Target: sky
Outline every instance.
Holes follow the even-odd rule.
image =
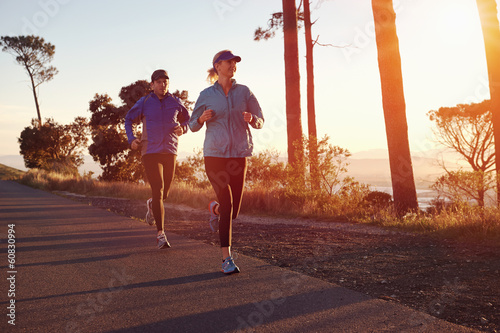
[[[286,134],[283,35],[279,31],[271,41],[253,41],[254,30],[260,26],[265,27],[272,13],[281,10],[281,0],[200,0],[130,1],[24,0],[0,0],[0,36],[37,35],[56,46],[52,63],[59,71],[53,80],[42,84],[38,90],[42,117],[49,117],[62,124],[68,124],[79,116],[90,117],[88,107],[95,94],[108,94],[118,106],[120,88],[139,80],[149,80],[154,69],[165,68],[170,75],[170,91],[188,90],[190,100],[195,101],[201,90],[207,87],[206,74],[214,54],[223,49],[229,49],[242,58],[235,76],[236,81],[248,86],[259,100],[265,119],[264,129],[252,131],[256,150],[275,149],[286,155]],[[422,153],[436,148],[427,112],[441,107],[481,101],[489,98],[488,80],[481,28],[475,0],[394,0],[400,49],[411,153]],[[314,47],[317,136],[329,135],[331,144],[356,152],[387,149],[371,0],[312,0],[313,35],[320,43],[334,45]],[[10,53],[0,52],[0,155],[19,155],[18,139],[21,132],[37,116],[28,76]],[[307,134],[305,50],[303,29],[299,34],[302,95],[302,128]],[[202,147],[204,135],[202,131],[181,136],[179,154],[189,154]]]

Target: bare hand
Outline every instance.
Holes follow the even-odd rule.
[[[139,149],[141,145],[141,141],[139,139],[135,139],[131,144],[131,148],[134,150],[135,150]]]
[[[250,123],[253,119],[253,115],[251,113],[247,112],[243,112],[243,117],[245,122]]]
[[[181,136],[183,134],[183,130],[181,126],[179,125],[178,125],[173,129],[174,133],[178,136]]]
[[[202,115],[198,118],[198,122],[201,124],[209,120],[214,116],[215,112],[211,109],[208,109],[204,111]]]

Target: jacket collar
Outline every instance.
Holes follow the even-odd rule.
[[[167,92],[167,93],[163,99],[164,100],[173,95],[168,91]],[[152,91],[151,90],[150,95],[155,97],[158,100],[160,100],[156,94]]]
[[[223,91],[223,88],[222,87],[218,82],[217,80],[213,85],[215,88],[221,90],[219,91]],[[234,88],[236,84],[237,84],[235,79],[231,79],[232,85],[230,89],[230,90]]]

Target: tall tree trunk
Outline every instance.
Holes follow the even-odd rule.
[[[495,148],[497,201],[497,205],[500,206],[500,26],[498,18],[497,4],[495,0],[476,0],[480,17],[485,47],[486,57],[488,72],[491,103],[490,110],[492,114],[492,118]]]
[[[307,86],[307,113],[308,125],[309,143],[310,165],[310,170],[313,188],[317,189],[319,186],[317,141],[317,135],[315,111],[314,79],[313,45],[312,36],[312,27],[310,11],[310,4],[309,0],[304,0],[304,21],[305,31],[306,53]]]
[[[375,29],[379,69],[381,79],[382,97],[387,137],[393,194],[395,207],[400,216],[409,211],[418,209],[418,205],[409,146],[408,131],[406,115],[398,37],[396,30],[395,14],[392,0],[372,0],[372,7],[375,23]]]
[[[298,48],[297,19],[297,13],[295,0],[282,0],[283,8],[284,51],[285,73],[286,95],[286,111],[288,147],[288,160],[291,165],[296,165],[302,157],[302,151],[297,144],[301,143],[302,137],[301,112],[300,99],[300,85],[299,62]]]
[[[36,91],[36,86],[34,80],[33,74],[32,73],[28,67],[26,67],[26,69],[30,77],[31,82],[32,86],[32,90],[34,98],[37,114],[39,122],[38,126],[40,130],[42,126],[42,122],[40,109]]]

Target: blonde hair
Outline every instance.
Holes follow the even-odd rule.
[[[226,52],[232,52],[229,50],[222,50],[215,54],[212,61],[213,65],[210,69],[207,70],[208,73],[207,80],[210,84],[214,84],[218,79],[218,75],[215,69],[215,63],[214,63],[220,55]]]

